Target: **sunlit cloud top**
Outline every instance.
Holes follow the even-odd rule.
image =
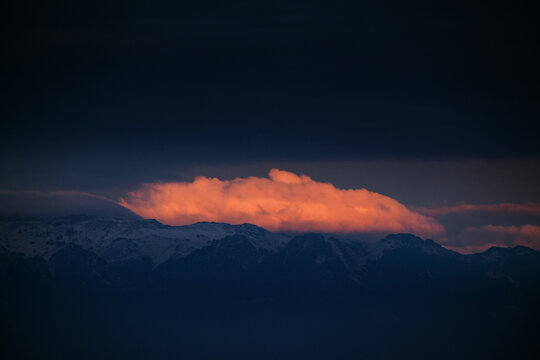
[[[129,193],[118,203],[145,218],[154,218],[169,225],[184,225],[202,221],[225,222],[233,224],[250,223],[260,226],[272,231],[347,233],[371,233],[410,232],[421,236],[437,238],[444,235],[444,229],[434,218],[413,212],[395,199],[364,189],[338,189],[330,183],[318,182],[305,175],[300,175],[272,168],[268,178],[258,177],[237,178],[232,180],[221,180],[217,178],[197,177],[191,182],[148,183],[143,185],[137,190]]]

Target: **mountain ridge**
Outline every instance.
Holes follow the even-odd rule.
[[[278,272],[283,268],[297,276],[318,274],[318,280],[328,277],[335,280],[338,273],[341,279],[358,283],[362,282],[367,271],[374,271],[374,264],[381,265],[393,258],[405,261],[403,267],[410,269],[406,259],[412,258],[434,267],[444,263],[470,271],[488,272],[502,278],[509,278],[508,266],[514,266],[510,272],[515,276],[516,258],[531,258],[540,257],[540,253],[527,247],[501,248],[493,247],[481,253],[466,255],[447,249],[430,239],[423,239],[412,234],[390,234],[376,242],[326,237],[322,234],[310,233],[294,235],[276,234],[252,224],[233,225],[224,223],[202,222],[184,226],[168,226],[154,220],[132,220],[80,215],[43,220],[0,220],[0,245],[5,253],[20,253],[27,257],[39,257],[50,263],[69,249],[79,249],[109,265],[119,267],[124,263],[148,262],[159,273],[164,268],[174,266],[186,267],[189,262],[192,269],[198,265],[201,273],[211,268],[218,272],[239,266],[236,274],[249,268],[254,272],[271,267]],[[292,275],[283,273],[286,278]]]
[[[28,255],[48,256],[53,255],[46,249],[37,249],[40,245],[37,240],[49,237],[48,241],[59,241],[61,244],[45,244],[50,245],[62,246],[62,242],[74,242],[88,240],[98,242],[104,240],[108,243],[118,239],[142,239],[146,236],[153,236],[160,238],[180,240],[184,239],[196,243],[197,248],[229,235],[244,234],[251,238],[269,238],[267,242],[257,244],[272,250],[275,250],[296,236],[303,235],[300,233],[296,234],[274,233],[256,225],[247,223],[239,224],[232,224],[217,222],[197,222],[193,224],[177,226],[163,224],[155,219],[130,219],[81,214],[49,218],[21,217],[0,217],[0,245],[18,252]],[[348,238],[345,234],[337,239],[341,241],[367,244],[373,248],[372,244],[378,244],[382,251],[389,249],[393,246],[402,247],[419,247],[429,243],[433,249],[442,249],[464,255],[456,251],[445,248],[431,239],[422,239],[414,234],[406,233],[392,233],[376,241],[368,241]],[[480,253],[491,251],[498,248],[507,249],[502,247],[493,246]],[[522,246],[516,246],[532,250],[536,250]],[[58,225],[64,232],[58,231]],[[58,239],[50,239],[51,235]],[[24,245],[36,245],[27,247]],[[336,238],[334,233],[331,237]]]
[[[374,243],[343,239],[310,233],[293,236],[274,234],[255,226],[202,223],[181,227],[171,227],[155,221],[133,221],[81,217],[50,221],[0,222],[0,337],[8,346],[0,346],[2,358],[54,359],[63,358],[147,359],[196,358],[206,359],[299,358],[431,359],[435,356],[447,359],[503,358],[509,353],[523,354],[535,350],[540,303],[540,252],[526,248],[494,248],[479,254],[463,255],[411,234],[392,234]]]

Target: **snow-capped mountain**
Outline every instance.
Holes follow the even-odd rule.
[[[493,339],[526,339],[510,346],[516,353],[533,342],[528,340],[537,335],[538,306],[540,297],[540,253],[528,248],[492,248],[481,254],[463,255],[446,249],[431,240],[424,240],[410,234],[394,234],[375,242],[342,239],[316,234],[290,236],[272,233],[250,224],[199,223],[187,226],[167,226],[153,220],[134,220],[81,216],[47,219],[2,219],[0,226],[0,334],[26,334],[36,339],[36,346],[29,348],[24,336],[7,348],[0,347],[2,358],[16,358],[12,354],[24,354],[33,359],[79,358],[81,353],[91,354],[89,358],[120,358],[124,359],[171,358],[306,358],[295,354],[309,354],[308,358],[384,358],[403,358],[403,348],[421,341],[430,349],[423,358],[439,357],[440,351],[456,333],[473,341],[451,351],[448,358],[497,358],[499,351],[493,347]],[[290,353],[289,337],[309,333],[309,347],[302,341],[300,353]],[[266,349],[281,349],[279,356],[269,355],[259,346],[261,337],[273,344]]]
[[[493,248],[481,254],[463,255],[445,248],[429,239],[425,240],[411,234],[392,234],[376,242],[330,238],[319,234],[289,235],[270,232],[257,226],[249,224],[232,225],[223,223],[202,222],[185,226],[172,226],[164,225],[155,220],[125,219],[81,215],[47,219],[9,218],[0,219],[0,245],[6,252],[22,254],[27,257],[38,257],[48,261],[65,248],[76,247],[96,255],[107,263],[118,263],[145,258],[149,258],[153,268],[181,259],[202,266],[211,266],[210,262],[221,262],[225,259],[242,263],[271,265],[295,272],[308,268],[315,272],[323,268],[343,269],[343,276],[360,282],[366,271],[373,268],[373,264],[396,258],[406,259],[413,256],[432,260],[436,263],[448,262],[500,277],[515,260],[508,259],[534,257],[539,253],[531,249],[519,247],[514,249]]]
[[[249,224],[233,225],[222,223],[202,222],[185,226],[170,226],[164,225],[155,220],[132,220],[116,218],[104,218],[80,215],[47,220],[33,219],[8,219],[0,220],[0,245],[12,252],[21,253],[27,256],[37,256],[48,259],[60,249],[68,245],[77,245],[86,250],[90,250],[110,261],[123,260],[138,256],[150,256],[154,267],[171,258],[183,257],[198,249],[208,245],[213,241],[232,235],[243,235],[257,247],[269,251],[275,251],[289,240],[289,236],[269,232],[259,227]]]

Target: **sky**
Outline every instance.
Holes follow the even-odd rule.
[[[222,184],[250,177],[268,180],[272,169],[308,176],[314,184],[331,184],[337,190],[364,190],[396,201],[414,216],[433,218],[446,232],[430,234],[450,247],[472,252],[490,245],[526,244],[540,249],[540,217],[535,209],[540,201],[540,151],[538,145],[539,95],[537,17],[529,2],[429,1],[295,1],[223,2],[209,1],[164,3],[159,1],[28,2],[1,4],[2,42],[0,116],[0,208],[4,214],[34,213],[45,214],[93,209],[100,196],[108,208],[132,194],[141,194],[151,185],[195,183],[196,177],[217,178]],[[325,202],[330,213],[337,208]]]

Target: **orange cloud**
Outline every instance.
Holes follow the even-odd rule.
[[[451,214],[459,214],[475,212],[503,212],[527,215],[540,216],[540,204],[538,203],[517,204],[513,203],[502,203],[498,204],[460,204],[453,206],[447,206],[435,208],[415,208],[414,210],[422,214],[430,216],[435,216]]]
[[[493,246],[507,247],[524,246],[540,250],[540,226],[527,224],[520,226],[503,226],[489,225],[478,227],[471,227],[465,230],[459,237],[459,243],[457,249],[461,252],[468,253],[481,252]]]
[[[414,212],[392,198],[364,189],[338,189],[331,184],[314,181],[310,177],[276,169],[269,171],[269,178],[252,177],[223,180],[216,178],[196,177],[193,182],[177,182],[144,184],[136,191],[129,193],[118,203],[145,218],[154,218],[162,222],[173,225],[184,225],[202,221],[226,222],[231,224],[252,223],[272,231],[286,231],[299,232],[310,231],[344,233],[365,232],[409,232],[428,237],[442,236],[445,230],[435,219]]]

